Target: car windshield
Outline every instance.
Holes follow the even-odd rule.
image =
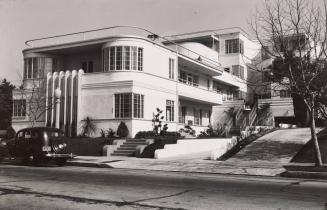
[[[46,131],[47,136],[50,137],[63,137],[64,135],[64,133],[63,132],[55,131]]]

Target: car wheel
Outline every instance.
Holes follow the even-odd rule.
[[[66,164],[67,160],[68,159],[61,158],[60,159],[56,159],[55,161],[58,166],[64,166]]]

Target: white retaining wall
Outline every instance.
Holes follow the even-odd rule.
[[[155,151],[155,159],[172,158],[187,158],[204,159],[208,159],[215,160],[224,154],[230,149],[237,143],[237,138],[220,138],[218,139],[190,139],[178,140],[176,144],[169,144],[165,145],[164,149],[159,149]]]

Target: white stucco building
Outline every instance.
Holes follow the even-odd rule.
[[[225,110],[223,104],[233,101],[241,106],[245,100],[250,101],[252,96],[246,82],[249,76],[248,66],[260,55],[260,48],[258,43],[250,39],[246,32],[238,28],[230,29],[214,30],[163,37],[147,32],[142,36],[131,33],[118,33],[88,38],[88,32],[77,33],[35,40],[27,42],[31,46],[23,51],[24,59],[24,88],[31,89],[40,78],[46,78],[45,82],[37,85],[45,93],[43,102],[46,108],[42,111],[43,115],[35,120],[36,125],[54,126],[58,123],[60,128],[74,135],[78,134],[81,124],[86,117],[91,117],[99,130],[116,129],[121,121],[125,122],[132,138],[138,131],[145,131],[152,130],[152,119],[157,107],[162,110],[170,131],[177,131],[186,125],[191,125],[198,133],[217,120],[220,113]],[[13,126],[16,130],[30,125],[29,109],[27,103],[26,95],[17,90],[14,94],[14,107]],[[58,87],[61,91],[60,103],[56,109],[54,93]],[[84,37],[76,40],[68,37],[76,35]],[[59,123],[55,116],[59,111]]]

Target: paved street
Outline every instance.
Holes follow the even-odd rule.
[[[51,166],[33,167],[14,165],[0,165],[0,196],[0,209],[130,209],[327,209],[327,182],[295,179],[254,177],[244,176],[190,173],[184,173],[120,169],[72,167],[57,167]]]

